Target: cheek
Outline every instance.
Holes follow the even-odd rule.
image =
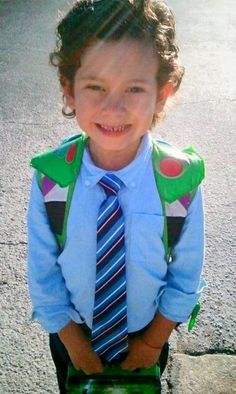
[[[76,116],[77,120],[81,127],[86,129],[97,117],[97,115],[99,112],[99,106],[97,102],[96,104],[96,101],[89,99],[85,96],[81,96],[81,98],[77,97],[76,104]]]
[[[101,101],[100,99],[89,94],[84,93],[82,94],[78,94],[76,98],[77,106],[79,109],[80,107],[87,111],[91,112],[95,112],[99,107],[101,105]]]
[[[138,95],[133,95],[130,99],[130,104],[131,102],[134,106],[141,107],[147,107],[152,109],[155,107],[156,101],[156,97],[153,95],[149,94],[145,95],[146,94],[142,95],[136,94]]]
[[[155,99],[150,99],[150,97],[144,97],[142,98],[138,98],[133,101],[133,107],[138,116],[143,119],[147,119],[147,120],[151,118],[152,120],[153,115],[155,112],[156,108],[156,104]]]

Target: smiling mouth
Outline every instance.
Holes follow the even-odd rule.
[[[127,131],[128,127],[129,129],[131,125],[129,124],[117,126],[114,126],[102,124],[96,124],[99,129],[104,132],[113,133],[120,133],[126,131]]]

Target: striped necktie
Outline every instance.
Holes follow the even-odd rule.
[[[97,253],[96,274],[95,297],[93,321],[92,334],[92,345],[94,350],[107,361],[114,360],[128,345],[126,290],[126,277],[125,254],[124,231],[124,217],[119,202],[117,194],[122,185],[122,181],[114,175],[109,173],[104,176],[99,182],[106,194],[106,198],[101,205],[99,210],[97,228]]]

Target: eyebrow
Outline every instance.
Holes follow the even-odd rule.
[[[77,79],[84,81],[88,80],[92,81],[96,81],[105,82],[105,80],[104,79],[92,76],[87,76],[85,77],[80,77]],[[149,84],[149,81],[146,79],[131,79],[126,81],[129,83],[134,83]]]

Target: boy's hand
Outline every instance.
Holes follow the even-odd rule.
[[[72,321],[70,321],[64,328],[60,330],[58,334],[60,339],[63,343],[66,348],[75,369],[82,369],[85,374],[92,374],[99,373],[103,371],[103,365],[98,355],[94,351],[89,341],[84,334],[79,325]]]
[[[153,365],[158,361],[160,355],[161,349],[153,349],[144,343],[140,337],[132,337],[134,338],[129,338],[129,350],[128,354],[126,358],[121,364],[122,369],[131,370],[131,371],[140,368],[149,368]]]
[[[103,365],[99,357],[94,351],[89,343],[89,342],[81,344],[77,349],[77,347],[73,349],[68,349],[68,351],[69,355],[74,367],[79,370],[80,369],[87,375],[99,373],[103,372]]]

